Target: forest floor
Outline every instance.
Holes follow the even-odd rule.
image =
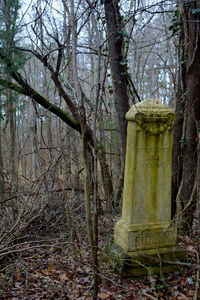
[[[66,234],[65,227],[59,227],[59,233],[46,232],[45,235],[37,237],[29,237],[28,242],[26,237],[6,250],[7,256],[0,254],[0,300],[6,299],[15,300],[21,299],[34,300],[41,299],[45,300],[56,299],[91,299],[93,284],[90,250],[89,251],[84,219],[82,224],[80,220],[76,225],[71,227],[71,234]],[[99,273],[101,281],[98,299],[136,299],[140,300],[147,299],[163,299],[170,300],[200,299],[195,293],[198,289],[199,277],[199,272],[194,266],[198,264],[197,243],[194,232],[190,237],[185,235],[180,240],[180,242],[188,252],[187,263],[192,266],[183,266],[180,271],[165,275],[165,279],[158,276],[153,276],[152,278],[130,279],[121,279],[119,272],[110,267],[104,260],[101,254],[112,242],[113,228],[113,224],[118,218],[113,216],[114,222],[110,219],[110,215],[102,215],[99,220],[99,247],[100,251],[99,268]]]

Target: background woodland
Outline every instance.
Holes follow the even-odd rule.
[[[177,1],[137,0],[122,1],[112,0],[99,1],[87,0],[31,0],[0,0],[0,262],[7,273],[6,265],[16,260],[16,253],[24,253],[24,244],[39,250],[42,242],[37,237],[44,238],[47,244],[54,248],[51,238],[64,245],[68,242],[75,255],[81,261],[86,246],[91,268],[93,299],[97,298],[101,279],[101,253],[111,246],[113,222],[120,213],[122,199],[124,167],[126,144],[126,123],[125,114],[131,106],[148,98],[157,98],[174,109],[176,113],[173,135],[172,198],[172,217],[178,224],[181,236],[191,237],[194,232],[197,239],[199,235],[200,197],[199,129],[200,113],[200,1],[181,0]],[[198,242],[194,248],[193,255],[198,259]],[[21,270],[18,265],[14,273],[21,277]],[[197,297],[198,285],[193,297]],[[187,246],[192,246],[190,237]],[[52,271],[47,268],[47,273]]]

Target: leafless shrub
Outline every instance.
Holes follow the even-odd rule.
[[[71,235],[77,240],[79,240],[79,236],[76,232],[76,224],[80,226],[82,217],[79,215],[83,213],[83,206],[80,201],[81,200],[75,196],[77,192],[70,188],[56,189],[47,192],[43,185],[43,179],[33,183],[32,186],[27,186],[27,189],[18,187],[16,194],[14,196],[7,199],[4,206],[0,211],[0,251],[4,251],[6,254],[6,249],[11,246],[20,243],[24,241],[28,241],[36,237],[48,236],[50,238],[51,234],[57,235],[64,231],[66,234]]]

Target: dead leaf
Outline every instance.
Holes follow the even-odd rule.
[[[35,277],[38,278],[41,276],[42,276],[42,274],[36,271],[36,273],[32,275]]]
[[[66,281],[70,280],[69,279],[65,273],[61,275],[60,274],[60,279],[62,282]]]
[[[190,242],[191,240],[192,239],[188,236],[185,236],[185,238],[186,242]]]
[[[111,295],[110,295],[106,293],[100,293],[99,292],[98,297],[103,300],[108,299],[109,299]]]
[[[189,290],[187,294],[188,294],[189,297],[194,297],[195,293],[195,290]]]
[[[86,273],[79,267],[75,270],[80,273]]]
[[[196,251],[196,250],[191,244],[188,248],[187,246],[188,251],[192,252],[193,253],[197,252]]]
[[[179,300],[188,300],[189,298],[183,294],[181,293],[179,294],[181,295],[176,298]]]
[[[54,265],[51,265],[46,269],[41,270],[41,271],[44,275],[48,275],[52,274],[54,267]]]
[[[156,300],[157,298],[149,294],[143,289],[142,290],[143,294],[149,298],[153,300]]]

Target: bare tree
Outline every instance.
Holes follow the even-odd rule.
[[[115,104],[118,115],[121,137],[122,148],[123,156],[123,160],[125,160],[126,144],[126,137],[127,123],[125,115],[129,108],[128,89],[127,91],[128,79],[128,74],[127,63],[126,58],[124,54],[124,29],[118,5],[118,1],[106,0],[104,4],[107,26],[107,36],[109,48],[109,56],[114,90],[115,100]]]
[[[176,128],[176,134],[173,139],[182,137],[180,140],[174,140],[174,145],[177,145],[178,141],[183,146],[177,148],[178,152],[176,155],[176,165],[181,164],[180,168],[181,172],[182,183],[178,182],[175,184],[180,183],[178,195],[178,199],[182,198],[183,208],[183,212],[187,214],[186,220],[191,227],[192,224],[194,211],[196,206],[197,196],[197,163],[198,157],[197,144],[199,131],[198,124],[200,117],[200,97],[199,93],[200,85],[200,70],[199,66],[200,62],[199,60],[200,54],[200,32],[199,28],[200,8],[200,1],[191,1],[187,3],[181,3],[179,7],[180,11],[181,21],[183,25],[182,30],[182,35],[184,35],[184,40],[182,52],[181,63],[186,67],[182,69],[181,77],[183,97],[179,97],[177,103],[177,116],[178,120]],[[180,170],[176,177],[180,177]],[[183,116],[182,108],[184,108],[184,114]]]

